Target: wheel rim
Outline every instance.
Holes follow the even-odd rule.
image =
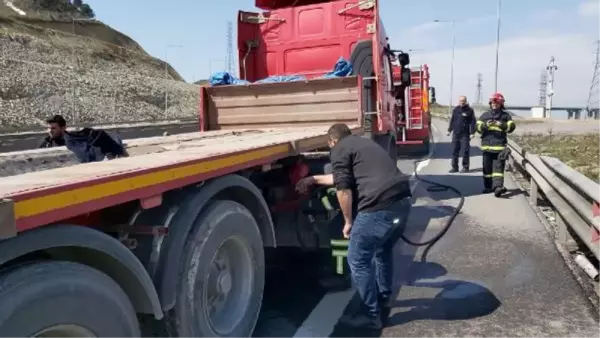
[[[97,337],[92,332],[85,328],[81,326],[70,324],[66,324],[64,325],[58,325],[47,328],[42,330],[33,336],[35,337]]]
[[[221,336],[230,335],[239,324],[250,305],[250,300],[255,279],[250,250],[247,243],[244,239],[236,237],[230,237],[220,244],[211,262],[209,272],[205,278],[204,306],[205,314],[212,329]]]

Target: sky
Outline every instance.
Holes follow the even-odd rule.
[[[555,75],[554,106],[586,106],[595,60],[596,42],[599,38],[600,0],[502,0],[499,58],[498,90],[504,94],[508,105],[537,105],[539,98],[540,78],[552,55],[558,67]],[[431,84],[435,86],[438,101],[444,104],[450,101],[450,76],[453,35],[456,41],[452,98],[455,104],[459,95],[466,95],[472,103],[476,98],[477,72],[482,74],[482,93],[484,102],[494,89],[495,50],[497,19],[497,0],[379,0],[382,18],[392,49],[413,50],[411,57],[412,62],[429,64],[431,75]],[[167,52],[167,61],[189,82],[208,78],[211,71],[224,70],[227,56],[227,21],[233,21],[235,35],[235,22],[238,9],[255,11],[253,0],[231,0],[211,1],[189,0],[166,1],[152,0],[87,0],[96,13],[98,19],[133,38],[151,55],[164,60]],[[451,23],[435,23],[434,20],[448,21],[456,20],[454,35]]]

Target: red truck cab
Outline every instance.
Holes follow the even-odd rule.
[[[364,135],[372,138],[395,154],[396,134],[396,122],[394,90],[391,61],[394,55],[390,52],[386,33],[378,11],[379,0],[352,1],[344,0],[327,1],[317,0],[256,0],[255,5],[266,12],[258,13],[239,11],[238,16],[237,38],[239,62],[239,78],[252,82],[272,76],[293,75],[304,76],[309,80],[321,77],[331,70],[341,56],[351,62],[359,90],[359,98],[356,106]],[[331,84],[339,80],[331,79]]]

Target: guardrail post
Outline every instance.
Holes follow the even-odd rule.
[[[529,198],[531,203],[536,206],[538,205],[538,186],[532,176],[530,179],[530,185]]]

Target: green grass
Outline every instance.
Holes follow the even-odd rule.
[[[550,133],[546,134],[530,134],[510,136],[513,140],[527,151],[540,155],[555,157],[592,180],[600,184],[600,134],[596,133],[591,133],[576,135],[554,134]]]

